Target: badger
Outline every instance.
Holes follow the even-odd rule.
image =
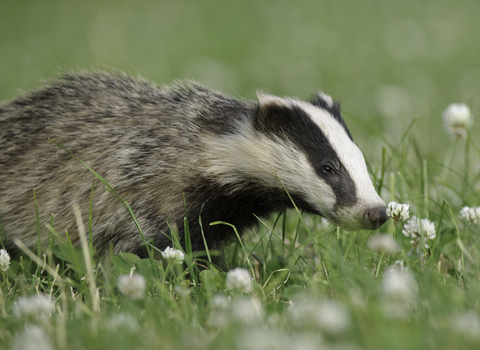
[[[239,232],[256,225],[258,218],[296,206],[302,210],[323,216],[335,225],[348,230],[377,229],[387,220],[385,204],[376,191],[369,177],[363,154],[355,143],[340,113],[339,104],[322,92],[316,93],[309,102],[257,92],[258,101],[254,102],[231,97],[192,81],[182,81],[160,88],[140,78],[132,78],[122,73],[84,72],[68,74],[35,91],[27,93],[0,106],[0,216],[6,236],[6,247],[13,249],[13,238],[18,238],[28,246],[35,246],[37,239],[37,203],[39,221],[42,228],[53,219],[53,226],[59,232],[67,231],[74,245],[80,244],[72,204],[79,204],[86,221],[91,202],[93,241],[97,251],[131,252],[145,257],[146,250],[135,224],[121,203],[98,182],[92,187],[93,177],[84,165],[51,140],[61,145],[86,163],[109,183],[130,205],[148,241],[161,250],[172,244],[168,225],[177,225],[181,243],[184,238],[184,220],[187,216],[193,250],[205,250],[204,240],[210,248],[234,233],[228,225],[208,225],[217,220],[234,225]],[[48,231],[44,230],[42,245],[48,245]]]

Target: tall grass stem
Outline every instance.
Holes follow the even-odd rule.
[[[85,231],[83,220],[81,214],[80,209],[77,204],[73,204],[73,209],[75,216],[77,224],[78,232],[80,239],[81,244],[86,267],[90,290],[91,297],[92,301],[93,311],[98,314],[100,311],[100,305],[93,267],[87,238]]]

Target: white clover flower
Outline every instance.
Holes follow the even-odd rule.
[[[405,300],[409,300],[414,294],[415,288],[416,286],[414,278],[408,270],[397,269],[392,271],[383,277],[382,284],[384,295],[390,298],[395,298]]]
[[[183,262],[184,260],[184,253],[180,250],[169,247],[167,247],[162,253],[163,258],[169,262],[170,263],[174,263],[179,264]]]
[[[423,230],[424,241],[433,239],[436,237],[435,228],[435,224],[427,219],[417,219],[414,215],[405,225],[402,233],[406,236],[412,238],[411,243],[415,245],[421,240]],[[428,248],[428,246],[425,242],[425,247]]]
[[[261,303],[259,299],[255,297],[249,297],[235,300],[231,305],[232,314],[235,319],[243,323],[252,323],[260,320],[264,317],[264,312]]]
[[[388,206],[386,210],[386,214],[390,217],[394,219],[394,224],[396,224],[399,220],[403,221],[409,218],[409,205],[407,204],[401,204],[391,201],[388,205]]]
[[[400,248],[397,243],[391,235],[387,234],[376,234],[369,239],[367,243],[368,248],[378,253],[391,254],[397,252]]]
[[[461,209],[460,214],[460,219],[461,219],[470,223],[475,224],[480,224],[480,207],[466,207],[466,206]]]
[[[316,322],[319,327],[328,333],[336,335],[342,333],[348,329],[350,325],[350,315],[348,311],[344,306],[332,301],[327,301],[320,304],[316,316]]]
[[[3,249],[0,249],[0,270],[5,271],[7,271],[9,267],[10,263],[10,257],[7,251]]]
[[[322,217],[320,217],[320,222],[317,222],[317,218],[313,218],[309,216],[305,216],[304,218],[304,222],[307,227],[312,230],[316,229],[319,230],[329,230],[333,228],[334,227],[331,222],[329,222],[326,218]]]
[[[11,350],[29,350],[33,349],[38,350],[54,350],[53,344],[49,336],[44,329],[38,326],[27,325],[23,331],[15,335],[11,345]]]
[[[227,273],[226,280],[226,287],[229,289],[239,291],[243,293],[249,293],[253,291],[253,281],[252,277],[249,272],[245,269],[238,267],[232,270]]]
[[[228,313],[224,310],[213,310],[211,313],[210,311],[207,321],[206,321],[208,325],[209,326],[220,329],[224,329],[228,328],[230,324],[233,319],[230,317],[230,313]]]
[[[191,293],[190,289],[183,285],[177,285],[179,286],[175,286],[174,290],[176,294],[180,297],[185,298],[187,298]]]
[[[480,339],[480,319],[475,311],[472,310],[467,312],[462,313],[451,316],[450,321],[450,325],[453,330],[458,333],[471,339],[477,340]]]
[[[289,337],[285,333],[275,329],[271,329],[264,327],[257,327],[252,329],[248,328],[238,333],[237,340],[237,349],[260,350],[269,350],[278,349],[280,350],[287,349],[287,345],[289,341]],[[304,349],[300,348],[296,348],[299,349]]]
[[[325,218],[323,217],[321,217],[321,220],[318,226],[318,229],[321,230],[329,230],[333,227],[332,223]]]
[[[18,318],[23,320],[27,323],[43,324],[47,323],[51,313],[53,310],[53,304],[49,296],[42,294],[38,294],[30,297],[20,297],[18,301],[14,304],[13,309],[13,314]]]
[[[105,324],[107,330],[111,331],[113,333],[119,332],[138,333],[141,329],[141,328],[138,322],[134,317],[129,314],[125,313],[114,314]]]
[[[383,275],[386,276],[391,273],[395,271],[406,272],[407,270],[408,269],[404,266],[404,262],[400,260],[396,260],[394,263],[384,270]]]
[[[229,325],[231,320],[229,311],[230,305],[230,297],[227,297],[222,294],[215,294],[212,298],[211,302],[212,312],[211,311],[207,320],[207,324],[216,328],[227,328]]]
[[[417,290],[417,286],[414,278],[408,270],[395,269],[397,270],[390,270],[388,274],[384,275],[382,282],[382,289],[383,293],[382,300],[382,306],[386,317],[393,318],[407,318],[410,310],[414,307],[414,303]]]
[[[220,310],[225,310],[228,308],[229,304],[229,298],[228,298],[222,294],[216,294],[212,297],[211,304],[213,309]]]
[[[315,326],[327,333],[333,335],[338,335],[346,331],[350,326],[351,321],[349,312],[344,306],[328,299],[327,301],[318,301],[310,302],[306,301],[299,303],[295,303],[293,307],[289,308],[290,313],[294,326],[302,328]]]
[[[130,299],[133,300],[142,298],[145,294],[146,286],[146,282],[145,278],[141,275],[135,273],[131,275],[127,274],[119,276],[118,281],[118,288],[121,293]]]
[[[464,139],[467,135],[467,129],[471,127],[473,123],[473,119],[471,113],[470,108],[466,105],[462,103],[453,103],[448,106],[446,110],[442,114],[443,121],[446,131],[453,136]]]

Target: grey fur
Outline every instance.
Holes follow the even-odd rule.
[[[106,179],[131,206],[148,239],[161,249],[169,245],[167,221],[177,224],[182,236],[184,211],[183,194],[185,194],[194,250],[203,249],[203,241],[198,224],[198,216],[201,209],[205,233],[209,246],[231,234],[231,229],[225,226],[208,226],[209,221],[222,220],[230,222],[242,229],[256,223],[252,213],[263,215],[288,207],[290,203],[284,192],[261,183],[253,174],[243,174],[240,180],[225,180],[226,176],[213,173],[207,169],[211,140],[236,134],[241,125],[254,123],[260,108],[257,102],[242,101],[210,90],[194,82],[183,82],[161,89],[144,81],[121,75],[85,73],[68,75],[37,91],[31,92],[0,106],[0,214],[7,236],[7,247],[13,248],[11,237],[18,237],[27,245],[34,246],[36,241],[35,205],[32,190],[36,190],[41,224],[47,224],[54,213],[54,226],[60,233],[67,229],[74,244],[79,242],[75,221],[71,209],[73,203],[79,203],[86,220],[93,177],[85,167],[62,149],[48,140],[50,138],[63,145]],[[103,252],[112,244],[114,252],[127,251],[145,255],[136,227],[122,205],[97,181],[93,196],[93,229],[95,246]],[[305,210],[316,211],[302,202],[302,196],[292,189],[292,195]],[[42,243],[48,243],[45,234]]]

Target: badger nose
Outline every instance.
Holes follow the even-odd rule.
[[[373,208],[368,210],[364,213],[364,217],[366,222],[366,224],[369,228],[370,229],[377,229],[383,225],[388,219],[386,212],[387,207],[385,206],[381,206],[379,207]]]

